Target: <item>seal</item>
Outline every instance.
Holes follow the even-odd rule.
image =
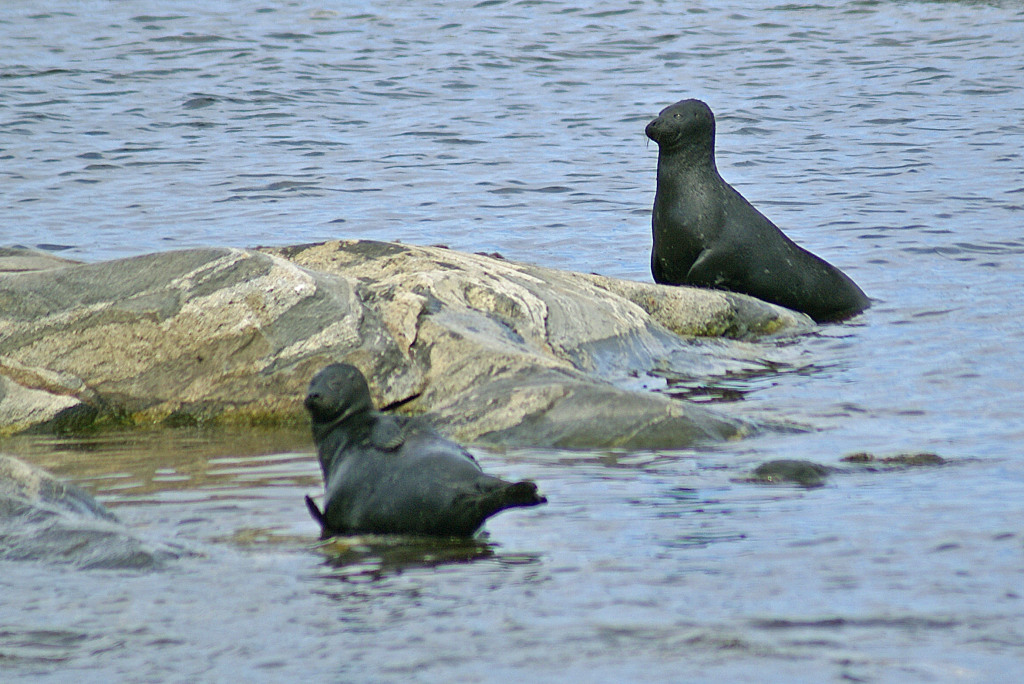
[[[665,108],[645,129],[646,135],[659,145],[656,192],[652,218],[653,236],[652,273],[656,283],[717,288],[745,294],[804,313],[819,322],[844,320],[870,307],[870,301],[860,288],[840,270],[794,243],[720,176],[714,159],[715,123],[711,109],[702,101],[689,98]]]
[[[476,460],[461,446],[443,437],[417,418],[392,416],[375,410],[365,377],[354,365],[333,363],[317,373],[311,381],[305,400],[325,485],[325,504],[322,512],[308,495],[305,500],[312,516],[321,526],[321,538],[350,533],[394,533],[445,536],[472,536],[489,517],[507,508],[533,506],[547,502],[532,481],[512,483],[484,474]]]

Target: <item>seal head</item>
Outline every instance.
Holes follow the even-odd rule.
[[[342,422],[352,416],[373,410],[373,404],[368,385],[363,375],[356,367],[346,364],[332,364],[316,375],[311,382],[304,404],[309,413],[314,424],[323,426]]]
[[[314,376],[310,384],[304,404],[310,415],[314,439],[318,445],[324,444],[325,448],[320,450],[320,463],[325,479],[331,466],[331,460],[344,440],[357,439],[369,433],[372,427],[373,402],[367,382],[357,367],[347,364],[332,364]]]
[[[707,157],[713,165],[714,159],[715,118],[709,106],[700,100],[688,99],[679,102],[663,110],[656,119],[650,122],[645,129],[646,136],[656,142],[662,151],[674,151],[680,149],[690,149],[701,156]]]

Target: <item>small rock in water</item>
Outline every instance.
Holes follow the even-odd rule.
[[[927,452],[907,453],[889,457],[879,457],[867,452],[859,452],[845,456],[840,460],[844,462],[873,466],[881,466],[888,469],[905,467],[928,466],[944,465],[947,461],[936,454]]]
[[[829,468],[809,461],[785,459],[766,462],[755,468],[751,476],[747,481],[751,482],[769,484],[785,484],[790,483],[809,488],[823,486],[829,472]]]

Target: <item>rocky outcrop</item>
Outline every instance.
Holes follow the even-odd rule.
[[[550,269],[449,250],[370,241],[337,241],[320,244],[260,250],[200,249],[155,254],[96,264],[53,263],[53,268],[5,270],[0,254],[0,431],[61,430],[116,424],[273,423],[305,421],[300,401],[311,375],[329,362],[346,361],[362,368],[380,406],[427,415],[442,431],[460,440],[570,447],[628,446],[639,447],[681,446],[703,439],[726,439],[744,435],[752,426],[697,406],[633,388],[650,369],[690,354],[687,336],[751,337],[809,326],[807,317],[744,296],[723,292],[645,284]]]
[[[145,541],[134,534],[111,513],[82,489],[57,479],[40,469],[12,457],[0,454],[0,560],[34,561],[73,565],[82,569],[103,568],[149,568],[179,555],[179,551],[171,547]]]

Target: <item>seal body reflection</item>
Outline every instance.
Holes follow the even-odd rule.
[[[851,279],[834,266],[795,244],[719,175],[714,158],[715,123],[713,113],[705,103],[691,98],[666,107],[646,128],[646,135],[659,145],[656,193],[652,218],[653,235],[652,274],[656,283],[708,287],[743,293],[805,313],[820,322],[845,319],[869,308],[869,299]]]
[[[538,505],[546,501],[531,481],[512,483],[484,474],[475,459],[464,448],[446,439],[415,418],[390,416],[375,410],[365,377],[354,365],[332,363],[313,377],[304,403],[312,422],[312,429],[325,484],[325,504],[322,512],[307,495],[306,504],[322,529],[322,537],[353,533],[391,533],[457,536],[469,536],[476,532],[487,518],[507,508]]]

